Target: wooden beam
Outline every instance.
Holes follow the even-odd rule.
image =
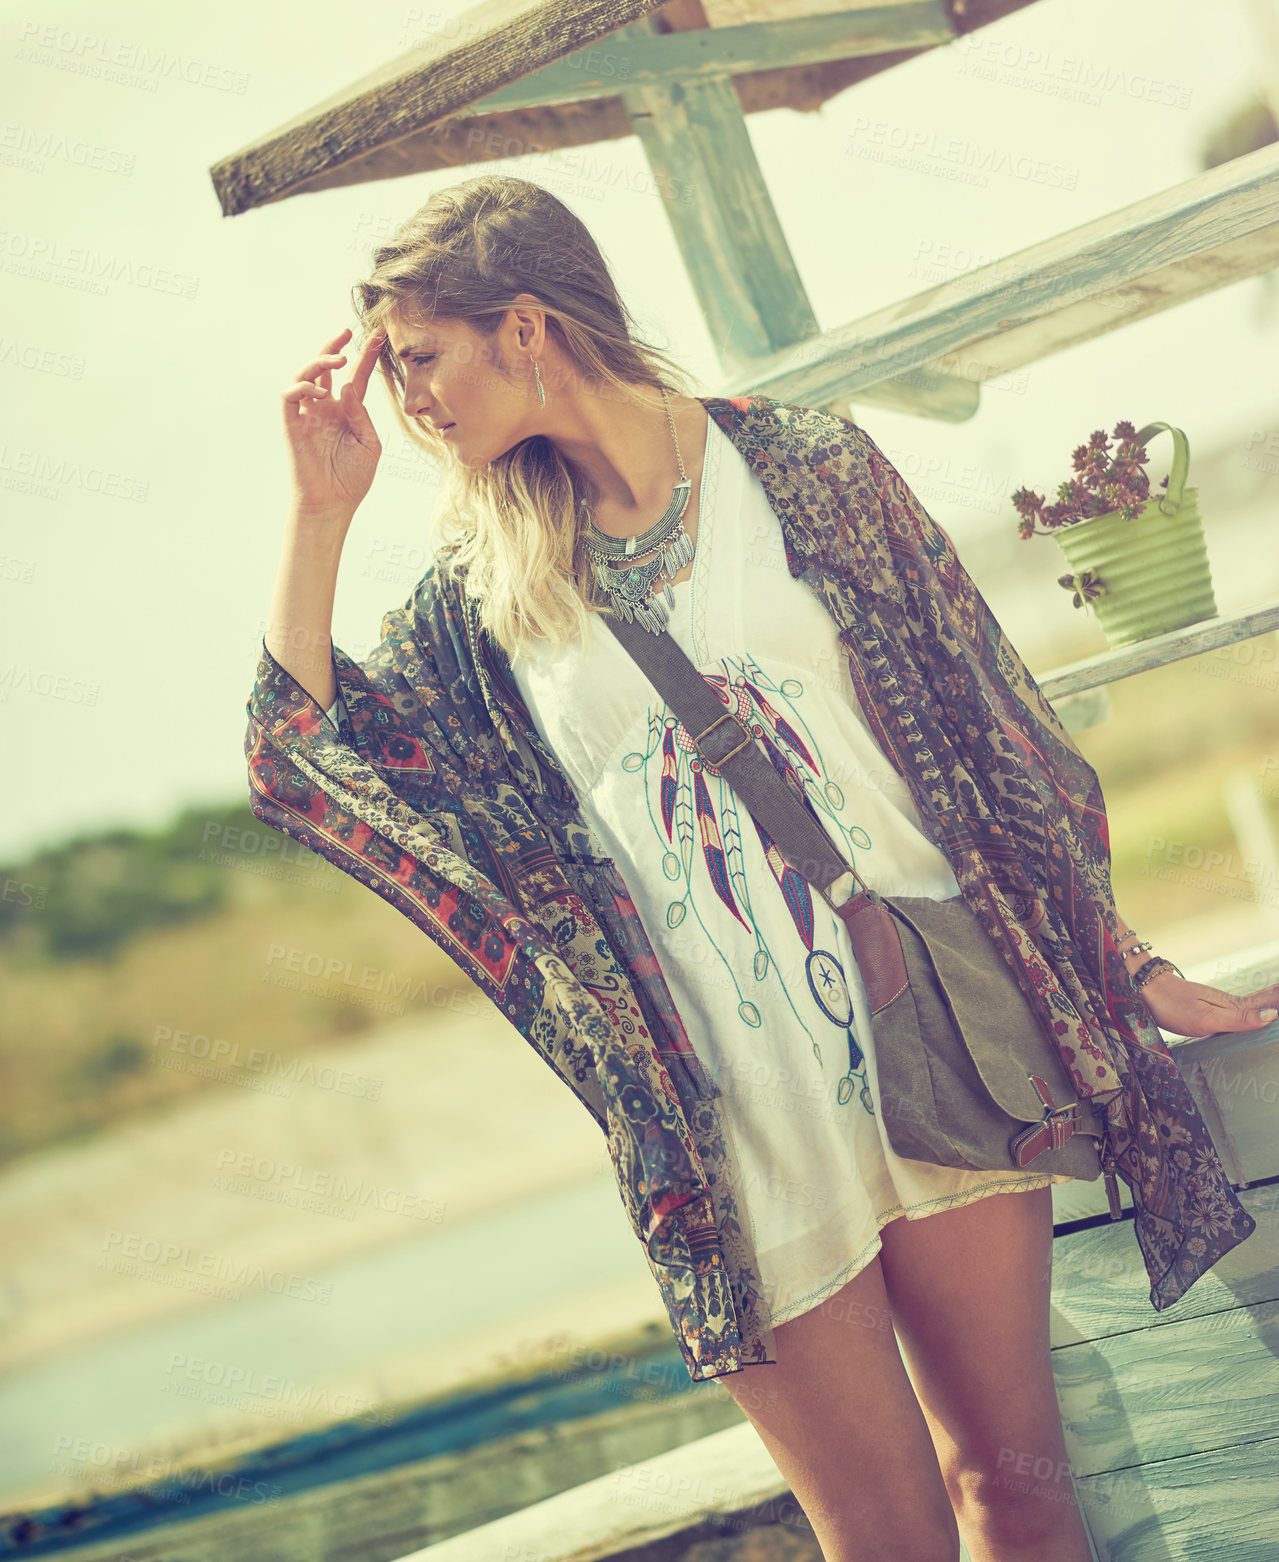
[[[690,279],[726,373],[747,372],[754,362],[817,334],[817,322],[783,232],[750,139],[734,80],[727,75],[678,77],[672,74],[622,88],[621,99],[643,146]],[[877,404],[956,422],[973,416],[979,387],[952,375],[917,370],[875,388]],[[650,39],[702,37],[706,34],[658,34],[661,18],[646,18],[613,35],[622,57],[632,62]],[[881,16],[878,8],[854,14]]]
[[[948,364],[961,363],[964,377],[978,383],[1279,265],[1279,146],[1266,147],[1062,234],[785,350],[742,376],[725,394],[756,391],[787,403],[826,405],[847,397],[869,401],[875,387],[918,369],[945,373]]]
[[[790,1495],[787,1483],[751,1424],[743,1423],[706,1436],[675,1450],[635,1462],[462,1535],[401,1557],[398,1562],[475,1562],[479,1558],[535,1558],[550,1562],[657,1554],[658,1545],[667,1542],[660,1555],[681,1558],[694,1547],[704,1555],[719,1551],[725,1536],[749,1536],[755,1529],[777,1525],[780,1533],[762,1538],[776,1542],[776,1548],[763,1543],[756,1556],[808,1556],[813,1531]]]
[[[956,374],[916,368],[903,375],[884,380],[867,387],[858,394],[858,401],[892,411],[949,422],[965,422],[977,412],[980,399],[980,383]],[[825,404],[842,416],[852,416],[845,397]]]
[[[651,15],[662,24],[645,46],[672,39],[677,49],[696,48],[680,41],[702,34],[713,52],[715,35],[739,30],[706,26],[707,10],[696,0],[583,0],[569,7],[544,0],[489,0],[451,20],[450,27],[221,160],[209,171],[224,214],[233,215],[294,195],[446,168],[466,168],[513,156],[528,156],[626,138],[633,130],[618,93],[625,83],[616,57],[601,68],[613,72],[611,94],[598,95],[600,60],[591,58],[594,45],[607,57],[617,30]],[[936,47],[934,42],[877,53],[780,66],[770,55],[738,72],[720,57],[717,72],[730,75],[745,114],[785,107],[812,112],[847,87]],[[867,8],[853,3],[848,9],[853,47],[869,44],[864,18],[881,16],[882,44],[893,37],[935,36],[926,24],[908,20],[932,9],[938,41],[972,31],[1035,0],[909,0]],[[517,85],[558,61],[573,81],[575,99],[522,108],[479,108],[480,101]],[[794,27],[796,18],[783,13],[777,22],[749,25]],[[756,0],[763,13],[790,0]],[[830,18],[811,18],[820,27],[837,30]]]
[[[753,149],[734,80],[725,75],[649,81],[622,89],[621,98],[643,148],[724,372],[739,373],[776,351],[814,336],[819,329]],[[878,404],[960,422],[975,411],[978,386],[951,376],[919,370],[875,388]],[[646,18],[614,35],[626,59],[653,35],[660,19]]]
[[[723,365],[738,368],[816,333],[818,326],[757,161],[738,100],[727,76],[691,81],[653,81],[623,90],[622,98],[646,154],[686,268]],[[681,198],[690,189],[697,199]]]
[[[742,75],[764,69],[820,63],[932,47],[952,41],[956,35],[943,0],[898,0],[892,4],[732,26],[630,36],[623,43],[614,34],[598,48],[580,50],[478,100],[466,113],[522,109],[617,95],[620,83],[631,89],[679,81],[687,85],[701,79]]]

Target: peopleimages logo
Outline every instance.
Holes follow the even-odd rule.
[[[267,1197],[274,1201],[354,1220],[358,1210],[371,1207],[382,1212],[438,1223],[445,1219],[444,1204],[410,1192],[358,1178],[351,1180],[342,1173],[320,1168],[312,1168],[228,1146],[217,1153],[217,1172],[209,1185],[218,1190]]]
[[[308,994],[326,996],[383,1008],[392,1006],[393,1012],[403,1013],[406,1002],[418,1001],[431,1006],[476,1015],[481,1011],[476,992],[442,982],[429,983],[411,975],[401,977],[392,970],[370,966],[356,967],[351,960],[273,943],[268,949],[264,983]],[[311,978],[311,982],[302,982],[301,977]]]
[[[22,368],[31,371],[80,380],[84,375],[85,361],[82,357],[29,343],[23,343],[0,335],[0,365]]]
[[[77,704],[93,706],[98,702],[100,686],[62,674],[10,664],[0,674],[0,703],[5,703],[11,693],[22,692],[54,698]]]
[[[51,496],[57,497],[61,489],[73,487],[98,495],[138,503],[146,502],[149,491],[149,481],[57,454],[0,444],[0,479],[5,487],[21,490],[26,482],[47,487]]]
[[[332,1297],[332,1282],[267,1267],[260,1263],[206,1250],[195,1249],[181,1242],[113,1228],[105,1233],[98,1267],[180,1288],[202,1290],[238,1301],[244,1289],[250,1288],[328,1306]]]
[[[32,126],[10,122],[0,124],[0,163],[42,173],[49,158],[94,171],[132,175],[135,164],[135,154],[127,153],[79,138],[70,138],[54,131],[38,129]]]
[[[148,1493],[148,1504],[181,1505],[190,1503],[192,1492],[215,1493],[241,1501],[274,1505],[283,1491],[279,1484],[253,1481],[232,1472],[193,1466],[173,1457],[107,1443],[68,1433],[58,1433],[54,1441],[50,1469],[90,1478],[96,1489],[135,1488],[139,1481],[151,1483],[165,1482],[165,1488]]]
[[[1029,156],[1019,149],[982,143],[916,125],[900,124],[857,116],[845,138],[844,149],[846,153],[984,187],[994,174],[1054,188],[1075,190],[1080,169]]]
[[[199,286],[199,278],[145,261],[100,251],[90,246],[64,243],[59,239],[12,230],[0,230],[0,260],[5,270],[13,274],[31,276],[38,280],[73,281],[98,294],[105,293],[107,284],[120,281],[144,289],[194,299]]]
[[[204,1072],[185,1062],[189,1058],[207,1065],[210,1078],[233,1079],[232,1070],[242,1070],[261,1079],[291,1086],[300,1084],[374,1101],[380,1099],[384,1082],[381,1078],[320,1064],[309,1058],[289,1057],[254,1046],[244,1046],[195,1031],[160,1024],[155,1027],[151,1042],[153,1063],[180,1071]]]
[[[142,44],[29,19],[20,26],[18,58],[29,64],[45,65],[154,92],[162,79],[243,95],[249,79],[246,73]]]

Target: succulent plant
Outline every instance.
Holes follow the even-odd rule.
[[[1136,428],[1130,421],[1120,420],[1114,427],[1115,448],[1111,451],[1111,437],[1103,430],[1093,431],[1087,444],[1081,444],[1072,452],[1072,463],[1076,476],[1059,484],[1056,502],[1046,506],[1044,496],[1024,487],[1013,493],[1012,502],[1021,518],[1018,524],[1019,537],[1026,540],[1033,535],[1051,535],[1052,530],[1115,512],[1126,522],[1140,515],[1150,496],[1150,479],[1144,468],[1148,455],[1145,446],[1136,445]],[[1168,477],[1159,485],[1166,488]]]

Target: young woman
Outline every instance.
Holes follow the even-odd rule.
[[[1017,966],[1080,1091],[1107,1104],[1108,1169],[1131,1183],[1154,1306],[1166,1306],[1251,1229],[1155,1025],[1193,1034],[1265,1025],[1276,988],[1241,999],[1184,979],[1120,922],[1112,904],[1101,789],[937,528],[866,432],[817,409],[683,394],[674,368],[637,338],[591,235],[552,195],[523,180],[481,176],[436,194],[383,249],[356,296],[366,339],[352,361],[345,329],[300,369],[282,398],[295,491],[247,735],[254,812],[365,881],[441,944],[573,1088],[607,1136],[625,1208],[650,1260],[692,1378],[720,1377],[753,1423],[812,1523],[828,1562],[946,1562],[964,1540],[974,1562],[1088,1562],[1050,1366],[1053,1172],[959,1171],[894,1155],[878,1107],[873,1029],[844,923],[784,864],[600,617],[625,610],[671,631],[873,888],[968,901]],[[363,398],[380,361],[401,424],[440,459],[446,542],[371,656],[358,665],[330,641],[341,549],[382,450]]]

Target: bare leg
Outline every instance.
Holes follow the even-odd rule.
[[[878,1256],[823,1304],[776,1328],[776,1363],[755,1364],[719,1379],[750,1419],[814,1529],[827,1562],[958,1562],[959,1544],[955,1519],[931,1438],[896,1342]]]
[[[1051,1366],[1050,1311],[1052,1236],[1051,1187],[999,1193],[912,1221],[901,1217],[883,1228],[881,1262],[895,1326],[972,1562],[1092,1562],[1093,1555],[1075,1498]]]

